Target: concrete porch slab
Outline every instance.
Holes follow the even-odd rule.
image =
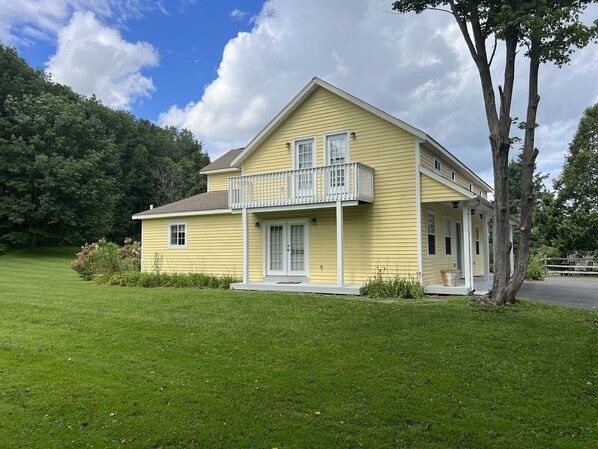
[[[362,295],[363,285],[354,284],[341,287],[335,284],[329,284],[302,282],[298,283],[287,283],[269,282],[265,281],[263,282],[235,283],[230,286],[231,289],[240,290],[265,291],[297,292],[304,293],[315,293],[341,295]]]

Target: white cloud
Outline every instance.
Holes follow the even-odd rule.
[[[234,19],[232,20],[237,20],[239,21],[244,19],[249,13],[241,10],[239,9],[235,9],[230,13],[230,17]]]
[[[488,134],[477,72],[457,28],[448,14],[434,12],[400,15],[387,13],[390,2],[381,0],[354,0],[348,8],[344,0],[290,2],[283,0],[269,0],[254,21],[254,28],[249,33],[240,33],[226,45],[216,79],[207,86],[199,86],[198,100],[181,107],[175,105],[160,116],[160,123],[190,128],[203,141],[213,157],[228,149],[245,144],[315,75],[428,132],[474,169],[485,174],[486,181],[491,181],[491,159],[488,144]],[[595,46],[576,54],[571,67],[560,70],[550,66],[542,67],[540,122],[537,139],[545,147],[542,154],[562,154],[562,143],[572,139],[571,127],[563,127],[562,123],[576,123],[585,107],[598,98],[598,87],[595,82],[598,65],[597,51]],[[514,102],[515,115],[523,116],[525,97]],[[556,140],[549,137],[549,130],[560,130]],[[500,76],[500,64],[496,64],[496,73]],[[518,82],[526,84],[522,76]]]
[[[8,0],[3,2],[0,12],[0,41],[14,45],[27,45],[38,39],[52,39],[56,34],[69,20],[74,12],[83,12],[90,11],[102,18],[110,18],[117,22],[123,22],[128,18],[141,16],[144,11],[154,8],[155,6],[151,0],[62,0]]]
[[[92,12],[81,13],[76,12],[68,25],[59,31],[57,51],[47,63],[47,68],[55,81],[71,86],[75,91],[87,95],[95,94],[106,105],[119,109],[129,109],[132,102],[141,97],[149,96],[155,88],[152,79],[141,74],[141,69],[158,65],[158,53],[150,44],[142,42],[134,43],[125,41],[117,30],[101,24]]]

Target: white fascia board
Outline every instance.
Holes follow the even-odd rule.
[[[220,214],[227,214],[232,212],[231,209],[215,209],[211,210],[183,212],[164,213],[160,214],[142,215],[137,214],[132,216],[132,219],[137,220],[153,219],[164,218],[183,217],[190,216],[211,215]]]
[[[239,168],[235,167],[231,167],[229,168],[225,168],[213,170],[204,171],[200,170],[200,174],[213,174],[222,173],[235,172],[239,172],[240,170]]]
[[[450,188],[461,194],[470,198],[470,199],[474,199],[478,196],[476,194],[464,188],[428,169],[420,166],[420,172]]]

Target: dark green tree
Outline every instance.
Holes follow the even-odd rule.
[[[598,250],[598,103],[585,111],[573,140],[569,146],[562,173],[554,185],[557,192],[557,206],[562,212],[562,217],[558,224],[558,246],[563,255],[574,254],[595,254]]]
[[[492,155],[495,193],[493,229],[494,253],[494,280],[491,294],[488,300],[498,304],[506,304],[515,302],[515,296],[525,278],[529,256],[534,198],[533,193],[533,177],[535,161],[538,153],[535,143],[536,116],[540,98],[538,89],[539,69],[542,63],[552,62],[559,66],[567,64],[574,49],[584,47],[591,41],[595,41],[598,34],[598,20],[588,26],[581,22],[581,14],[593,0],[511,0],[507,1],[431,0],[398,0],[393,3],[393,9],[401,13],[414,12],[419,14],[427,10],[440,10],[450,13],[457,23],[473,61],[477,67],[481,84]],[[514,91],[516,58],[520,52],[527,58],[529,63],[529,76],[527,82],[527,107],[525,120],[520,125],[524,131],[521,173],[520,238],[515,271],[510,274],[509,216],[510,218],[508,173],[509,154],[513,141],[511,134],[511,107]],[[497,86],[493,78],[491,67],[495,54],[496,45],[500,40],[504,45],[504,69],[502,83]]]

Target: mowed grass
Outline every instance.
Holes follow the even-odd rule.
[[[436,302],[380,302],[341,297],[164,288],[150,289],[99,286],[79,279],[69,268],[75,249],[14,253],[0,257],[0,447],[62,448],[111,447],[168,448],[502,448],[598,448],[598,313],[525,302],[505,309],[484,308],[459,299]]]

